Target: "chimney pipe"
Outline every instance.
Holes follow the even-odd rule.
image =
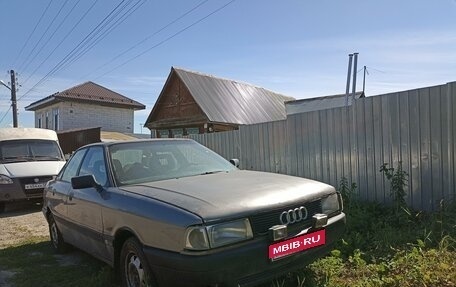
[[[352,105],[355,102],[356,86],[357,68],[357,66],[358,54],[360,53],[354,53],[354,63],[353,76],[352,93]]]
[[[353,54],[349,54],[348,72],[347,75],[346,93],[345,100],[345,106],[348,106],[349,93],[350,87],[350,82],[351,72],[352,62]]]

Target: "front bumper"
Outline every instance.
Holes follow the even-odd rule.
[[[24,200],[31,199],[41,199],[43,196],[43,192],[44,188],[40,186],[39,188],[26,188],[26,187],[34,184],[38,184],[43,186],[50,180],[54,177],[50,175],[48,176],[39,176],[19,178],[12,178],[13,182],[12,184],[0,184],[0,202],[4,202]]]
[[[160,286],[253,286],[272,279],[280,275],[303,267],[329,252],[336,241],[340,239],[345,229],[345,214],[343,213],[328,219],[328,224],[324,227],[326,231],[326,245],[307,250],[276,261],[270,261],[268,257],[268,247],[272,242],[268,240],[267,236],[259,237],[247,242],[220,249],[214,250],[198,255],[179,254],[148,247],[144,248],[148,261]]]

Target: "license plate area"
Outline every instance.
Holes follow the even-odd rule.
[[[316,231],[283,241],[269,245],[269,259],[273,261],[283,258],[290,255],[298,253],[302,251],[317,247],[325,244],[326,240],[326,233],[325,229],[321,229],[323,230]]]
[[[32,184],[25,184],[24,187],[26,190],[33,189],[41,189],[45,187],[45,183],[36,183]]]

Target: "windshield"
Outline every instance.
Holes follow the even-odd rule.
[[[35,140],[31,139],[29,140],[16,140],[4,141],[0,142],[0,162],[3,163],[21,162],[30,161],[59,161],[64,160],[57,142],[49,140]]]
[[[161,140],[159,141],[152,141],[121,143],[114,145],[109,148],[109,152],[114,174],[118,185],[136,184],[167,179],[184,177],[222,172],[227,172],[236,169],[233,165],[214,152],[193,141],[188,140],[177,141]]]

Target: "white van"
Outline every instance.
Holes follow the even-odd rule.
[[[35,199],[41,200],[44,187],[48,181],[52,179],[61,169],[65,163],[62,151],[59,145],[56,132],[51,130],[34,128],[0,128],[0,213],[6,202]]]

